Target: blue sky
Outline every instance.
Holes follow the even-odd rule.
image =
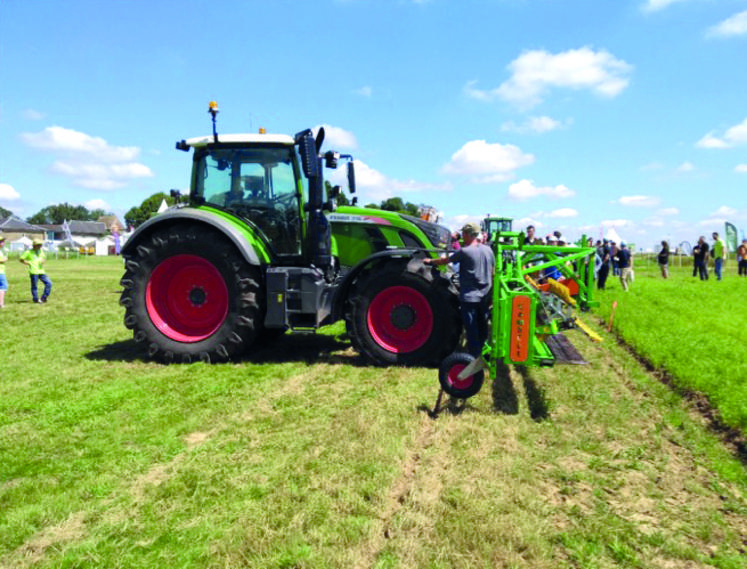
[[[722,230],[725,219],[747,230],[747,0],[323,0],[207,1],[3,0],[0,4],[0,205],[24,218],[61,201],[123,213],[153,193],[188,186],[190,156],[173,148],[176,140],[210,133],[208,101],[220,102],[219,133],[269,131],[289,134],[325,124],[329,146],[356,156],[360,202],[366,203],[394,196],[437,207],[452,228],[489,213],[514,217],[520,226],[533,222],[542,235],[558,228],[570,238],[614,230],[625,239],[647,249],[665,238],[675,242]]]

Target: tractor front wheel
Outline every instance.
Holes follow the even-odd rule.
[[[221,235],[207,228],[180,224],[157,230],[135,248],[134,253],[126,258],[126,271],[121,281],[123,287],[120,302],[125,308],[125,326],[133,330],[134,339],[147,345],[149,356],[165,362],[224,361],[241,352],[254,342],[261,325],[260,277],[256,269],[248,265],[232,245]]]

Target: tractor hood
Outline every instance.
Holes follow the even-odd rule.
[[[450,243],[450,230],[443,226],[408,215],[386,210],[348,206],[340,206],[335,212],[327,214],[329,221],[335,223],[358,223],[388,226],[393,226],[403,229],[412,229],[413,225],[425,236],[430,243],[430,247],[434,249],[447,249]]]

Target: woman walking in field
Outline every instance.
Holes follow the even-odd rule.
[[[665,241],[661,241],[662,248],[657,257],[658,263],[660,267],[663,279],[668,279],[668,261],[670,252],[668,243]]]
[[[747,277],[747,239],[743,239],[742,243],[740,245],[737,250],[738,271],[738,275]]]

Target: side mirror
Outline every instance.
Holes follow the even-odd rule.
[[[356,192],[356,187],[354,167],[354,163],[351,159],[347,164],[347,176],[349,192],[352,194]]]
[[[337,168],[340,155],[339,153],[333,151],[329,151],[324,154],[326,168],[335,169]]]

